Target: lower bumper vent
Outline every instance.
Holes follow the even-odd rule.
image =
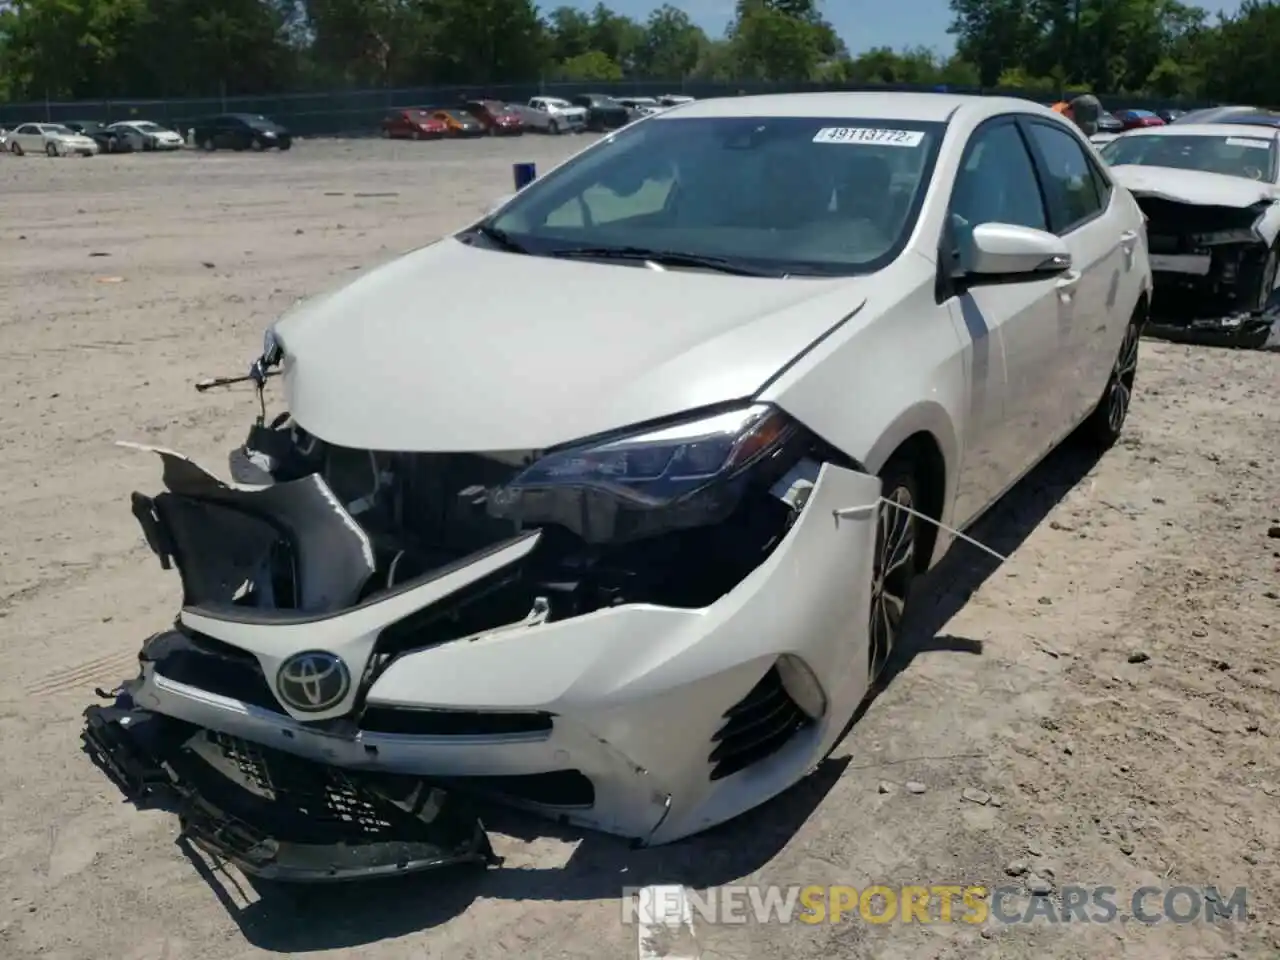
[[[711,739],[715,745],[709,758],[714,766],[710,776],[713,781],[727,777],[764,759],[776,752],[798,731],[812,722],[800,709],[784,688],[777,666],[771,668],[754,688],[740,701],[724,713],[725,723]]]

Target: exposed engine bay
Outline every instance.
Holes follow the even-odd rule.
[[[786,532],[800,505],[790,475],[798,463],[831,456],[815,439],[794,428],[734,482],[712,488],[661,518],[660,511],[630,510],[606,494],[588,489],[568,493],[517,490],[511,484],[535,456],[375,452],[336,447],[314,438],[283,414],[271,424],[254,426],[245,444],[230,454],[231,474],[238,484],[268,486],[319,477],[366,534],[372,549],[370,569],[347,604],[358,604],[538,527],[542,532],[538,548],[520,568],[509,570],[429,619],[401,626],[381,652],[430,645],[518,621],[535,612],[542,621],[559,619],[626,602],[693,608],[713,603],[757,566]],[[191,575],[187,605],[212,603],[278,611],[315,610],[317,605],[302,595],[296,557],[278,530],[230,505],[222,509],[168,492],[156,498],[155,509],[165,512],[169,525],[198,538],[201,527],[226,544],[230,531],[243,535],[238,577]],[[330,610],[344,602],[332,597],[321,603]],[[200,519],[185,519],[194,509]]]
[[[1149,249],[1155,284],[1151,319],[1146,332],[1174,341],[1257,348],[1268,346],[1280,347],[1280,300],[1275,296],[1277,259],[1274,237],[1269,242],[1259,228],[1260,221],[1272,210],[1272,203],[1265,200],[1247,207],[1217,206],[1188,203],[1133,191],[1147,219]]]

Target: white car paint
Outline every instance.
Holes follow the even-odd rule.
[[[10,132],[6,139],[11,153],[44,153],[54,157],[75,154],[89,156],[99,153],[99,146],[92,138],[74,132],[60,124],[46,123],[29,123],[20,125]]]
[[[691,103],[600,140],[510,200],[553,189],[559,174],[640,129],[685,118],[830,118],[830,127],[945,122],[934,171],[900,255],[869,276],[765,278],[521,255],[461,242],[465,231],[407,255],[293,310],[275,325],[270,341],[284,350],[284,394],[297,425],[325,442],[368,450],[439,452],[485,451],[510,458],[618,429],[653,436],[657,419],[682,414],[708,431],[713,404],[772,405],[839,450],[849,463],[802,461],[772,489],[796,513],[769,556],[716,601],[696,610],[633,602],[549,621],[534,618],[402,654],[368,683],[368,703],[414,709],[551,713],[548,732],[457,737],[361,733],[340,736],[303,724],[295,709],[268,710],[145,671],[131,689],[139,705],[331,764],[430,775],[515,775],[579,769],[596,789],[591,807],[540,811],[653,844],[679,839],[755,807],[803,777],[830,751],[867,691],[876,527],[892,515],[879,506],[880,472],[897,449],[921,437],[936,449],[941,523],[963,528],[1102,404],[1123,346],[1133,345],[1151,284],[1140,211],[1124,188],[1113,185],[1078,130],[1048,109],[1013,99],[869,93],[748,97]],[[340,584],[307,616],[272,620],[198,607],[183,610],[184,625],[253,654],[280,699],[276,667],[302,649],[341,652],[355,678],[364,676],[376,633],[408,610],[439,601],[533,551],[538,532],[528,531],[416,584],[349,608],[336,604]],[[1067,167],[1074,163],[1108,194],[1089,216],[1054,233],[988,219],[972,222],[972,240],[951,244],[960,206],[953,185],[989,186],[1011,124],[1053,141]],[[793,702],[812,719],[769,757],[717,781],[707,757],[727,713],[773,668]],[[164,453],[168,488],[214,490],[220,499],[276,496],[274,487],[227,492],[192,466]],[[332,504],[307,514],[314,542],[339,543],[354,516],[331,495]],[[943,534],[924,563],[937,562],[950,542]],[[1040,202],[1034,176],[1017,199]]]
[[[1262,171],[1263,179],[1157,166],[1122,164],[1110,168],[1114,177],[1137,197],[1150,196],[1193,205],[1245,208],[1261,202],[1271,202],[1272,206],[1265,211],[1254,228],[1267,243],[1275,243],[1280,234],[1280,162],[1273,168]],[[1131,131],[1125,134],[1126,139],[1136,137],[1198,137],[1245,140],[1271,144],[1280,153],[1280,129],[1263,125],[1205,123],[1201,124],[1175,124]]]
[[[511,108],[520,116],[526,127],[551,133],[560,133],[579,130],[585,127],[588,113],[585,108],[576,106],[561,98],[545,96],[534,96],[525,104],[510,104]]]
[[[118,131],[126,138],[134,150],[140,151],[161,150],[178,150],[184,146],[184,140],[181,134],[163,127],[150,121],[119,121],[109,125],[108,129]]]

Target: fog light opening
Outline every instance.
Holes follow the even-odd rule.
[[[788,654],[779,658],[776,665],[784,689],[801,711],[814,720],[820,719],[825,713],[827,708],[827,699],[819,681],[807,664],[798,657]]]

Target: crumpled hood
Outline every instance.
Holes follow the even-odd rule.
[[[753,395],[776,373],[864,302],[869,280],[765,279],[526,256],[481,249],[448,238],[374,269],[344,287],[297,306],[274,327],[285,353],[282,381],[290,411],[300,426],[329,443],[355,448],[428,452],[474,452],[542,449],[622,427]]]
[[[1110,168],[1113,177],[1137,196],[1150,196],[1183,203],[1244,208],[1265,200],[1275,200],[1278,195],[1276,186],[1266,183],[1220,174],[1152,166],[1122,165]]]

